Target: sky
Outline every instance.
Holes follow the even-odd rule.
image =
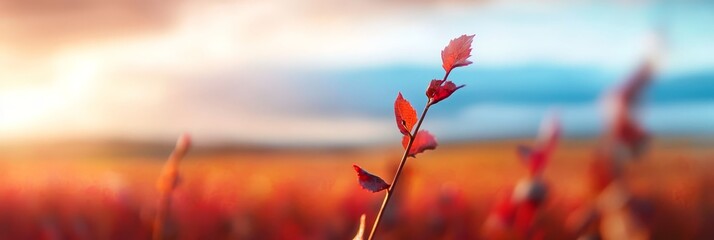
[[[431,1],[264,0],[166,1],[154,0],[12,0],[0,2],[0,142],[90,139],[170,140],[184,132],[190,132],[199,144],[228,143],[249,143],[275,145],[345,145],[383,143],[400,139],[392,115],[393,100],[400,91],[419,109],[424,105],[426,83],[443,75],[439,53],[452,37],[474,33],[472,65],[455,71],[449,79],[467,86],[431,110],[424,126],[442,140],[490,139],[535,136],[540,119],[554,108],[562,117],[567,137],[596,136],[603,126],[599,107],[602,94],[622,81],[653,49],[653,36],[660,36],[661,63],[654,83],[648,90],[639,113],[646,127],[657,136],[714,136],[714,32],[709,25],[714,21],[714,4],[700,1]]]

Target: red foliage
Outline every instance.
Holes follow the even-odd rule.
[[[416,112],[409,102],[405,99],[403,97],[401,93],[399,93],[396,99],[394,104],[394,108],[396,120],[397,125],[401,133],[405,135],[410,135],[413,128],[417,121],[417,117]]]
[[[454,68],[459,67],[466,66],[473,63],[467,59],[471,56],[471,44],[473,40],[474,35],[463,35],[450,41],[448,45],[442,50],[441,55],[443,64],[442,65],[446,72],[450,72]]]
[[[447,98],[457,90],[465,86],[465,85],[456,86],[453,82],[435,79],[431,81],[429,86],[426,92],[426,95],[429,99],[429,104],[435,104]]]
[[[615,141],[622,144],[635,156],[639,154],[647,141],[648,135],[640,126],[632,113],[632,111],[637,100],[642,94],[646,85],[652,80],[654,72],[654,67],[652,61],[645,61],[635,72],[632,76],[628,78],[624,84],[609,95],[608,115],[610,124],[609,129],[611,135]]]
[[[389,188],[389,184],[386,183],[383,179],[364,170],[356,165],[352,165],[357,173],[358,179],[360,184],[363,188],[372,192],[378,192],[383,190]]]
[[[635,71],[633,75],[628,78],[621,91],[623,99],[628,105],[632,105],[638,99],[646,85],[651,82],[651,81],[654,76],[654,67],[651,61],[646,61]]]
[[[538,203],[533,202],[528,199],[520,199],[514,195],[515,191],[511,192],[508,192],[499,197],[490,213],[486,227],[494,228],[488,230],[494,230],[498,231],[507,230],[512,230],[523,239],[529,239],[528,237],[534,229],[535,218],[539,207]]]
[[[455,39],[451,40],[441,53],[443,63],[442,65],[446,73],[442,80],[433,80],[430,84],[426,92],[428,101],[421,118],[418,119],[416,112],[409,102],[399,93],[394,104],[395,117],[398,128],[403,135],[402,142],[405,152],[401,160],[393,183],[395,184],[399,178],[402,168],[406,162],[407,157],[414,157],[418,154],[426,150],[435,149],[437,146],[436,138],[428,132],[419,130],[420,125],[430,106],[448,97],[464,85],[457,86],[452,82],[447,80],[449,74],[452,69],[457,67],[466,66],[473,63],[467,59],[471,56],[471,44],[474,36],[463,35]],[[355,165],[354,165],[359,177],[362,187],[371,191],[376,192],[391,187],[380,178],[370,174]],[[383,213],[392,194],[387,194],[378,214],[371,234],[373,234],[379,225]],[[370,240],[374,235],[370,235]]]
[[[424,152],[426,150],[432,150],[436,148],[438,144],[434,136],[425,130],[420,130],[414,138],[413,143],[409,151],[408,156],[413,157],[417,154]],[[405,135],[402,140],[402,146],[406,149],[408,145],[409,137]]]
[[[531,174],[540,174],[543,170],[547,163],[558,142],[561,130],[560,123],[556,117],[551,117],[551,118],[544,120],[539,133],[538,140],[535,147],[531,148],[526,146],[518,146],[518,152],[521,159],[528,167]]]

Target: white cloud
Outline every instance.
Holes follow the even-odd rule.
[[[113,136],[147,138],[167,138],[185,130],[210,139],[248,140],[266,142],[352,143],[384,140],[392,126],[391,120],[362,117],[345,117],[333,118],[293,112],[279,113],[274,109],[293,108],[300,112],[300,104],[309,104],[292,93],[314,90],[300,88],[300,81],[310,80],[290,76],[294,69],[310,68],[333,70],[402,64],[439,66],[439,52],[450,39],[464,33],[475,34],[473,59],[478,67],[498,67],[530,63],[591,66],[603,68],[625,68],[637,63],[642,51],[640,44],[648,29],[647,9],[606,6],[601,12],[582,5],[551,5],[533,8],[506,3],[457,6],[391,8],[383,10],[359,4],[336,9],[312,9],[303,2],[279,1],[220,1],[209,4],[190,4],[181,9],[175,24],[155,33],[70,46],[42,57],[12,56],[0,46],[0,80],[0,134],[6,139],[27,137],[42,138],[49,136]],[[494,136],[534,131],[546,107],[497,105],[477,105],[464,111],[455,119],[435,119],[433,126],[443,132],[446,139],[470,136]],[[574,131],[597,129],[596,112],[589,106],[564,106],[565,119],[572,119]],[[681,60],[697,51],[675,43],[676,68],[689,68]],[[714,60],[695,53],[691,65],[700,67],[711,66]],[[678,44],[702,36],[681,34]],[[209,95],[183,96],[187,88]],[[667,128],[654,120],[654,128]],[[260,71],[275,71],[279,73],[256,74]],[[669,118],[673,122],[685,125],[683,121]],[[280,75],[274,79],[259,78]],[[289,83],[290,88],[279,86]]]

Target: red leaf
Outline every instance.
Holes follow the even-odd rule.
[[[440,80],[434,79],[436,80],[432,80],[426,92],[426,96],[430,99],[430,104],[435,104],[447,98],[451,95],[457,90],[465,86],[465,85],[456,86],[453,82]]]
[[[645,146],[648,138],[646,131],[639,124],[632,113],[629,104],[622,98],[615,95],[609,95],[605,107],[607,117],[609,121],[608,125],[610,137],[615,138],[613,140],[623,144],[628,151],[634,155],[631,156],[636,157]]]
[[[636,121],[630,118],[623,120],[616,125],[615,133],[618,140],[624,144],[631,152],[635,156],[639,156],[646,144],[648,139],[648,135]]]
[[[632,105],[637,99],[642,92],[646,85],[651,81],[654,76],[654,67],[651,61],[645,61],[626,81],[624,85],[621,90],[622,98],[628,105]]]
[[[450,41],[448,45],[441,52],[443,67],[446,72],[450,72],[454,68],[459,67],[466,66],[473,63],[467,59],[471,56],[471,46],[473,39],[474,35],[463,35]]]
[[[512,199],[512,192],[505,192],[497,198],[496,202],[491,211],[489,215],[489,221],[492,227],[501,226],[507,227],[511,227],[515,219],[515,215],[517,210],[517,204]]]
[[[423,152],[426,150],[431,150],[435,149],[438,145],[434,136],[425,130],[420,130],[416,135],[414,142],[409,150],[408,156],[415,157],[415,155]],[[406,149],[409,140],[409,136],[404,136],[402,142],[403,147]]]
[[[655,66],[653,66],[652,60],[646,60],[626,82],[620,88],[613,91],[607,96],[606,115],[609,121],[609,126],[610,134],[618,141],[624,144],[626,148],[634,157],[638,156],[647,143],[647,134],[640,126],[632,112],[637,99],[642,93],[646,85],[651,82],[654,75]]]
[[[559,120],[556,114],[552,113],[551,115],[542,121],[539,131],[537,147],[548,153],[549,153],[555,148],[560,137],[561,131],[561,125]]]
[[[410,135],[413,127],[417,121],[417,117],[416,112],[409,102],[405,99],[403,97],[401,93],[399,93],[396,99],[394,104],[394,108],[396,120],[397,125],[401,133],[405,135]]]
[[[527,235],[531,231],[532,231],[534,226],[534,222],[538,208],[534,205],[527,202],[525,202],[518,205],[518,208],[515,214],[515,218],[513,223],[515,230],[523,236]]]
[[[533,149],[529,147],[525,146],[518,146],[518,153],[520,157],[522,162],[527,166],[530,173],[535,174],[542,172],[545,166],[548,156],[542,149]]]
[[[390,186],[383,179],[364,170],[356,165],[352,165],[357,173],[359,182],[363,188],[372,192],[378,192],[388,188]]]
[[[546,165],[549,158],[556,146],[560,135],[560,124],[555,115],[543,120],[535,148],[535,150],[525,146],[518,146],[518,152],[521,159],[528,167],[531,174],[537,174],[541,173]]]

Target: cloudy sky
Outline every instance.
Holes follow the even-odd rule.
[[[649,89],[641,113],[646,127],[657,135],[714,135],[714,32],[709,25],[714,21],[714,4],[703,1],[538,1],[386,1],[196,0],[110,0],[12,0],[0,2],[0,142],[63,139],[103,139],[168,140],[187,130],[201,143],[245,142],[267,144],[358,144],[391,141],[399,138],[392,116],[392,102],[399,90],[419,109],[425,103],[423,92],[429,80],[443,76],[439,52],[449,40],[462,34],[475,34],[472,66],[455,70],[451,80],[468,85],[433,110],[424,125],[443,140],[503,138],[534,135],[540,118],[553,107],[563,115],[566,133],[572,136],[594,136],[602,126],[597,102],[603,91],[617,85],[648,53],[655,32],[663,37],[662,64],[655,84]]]

